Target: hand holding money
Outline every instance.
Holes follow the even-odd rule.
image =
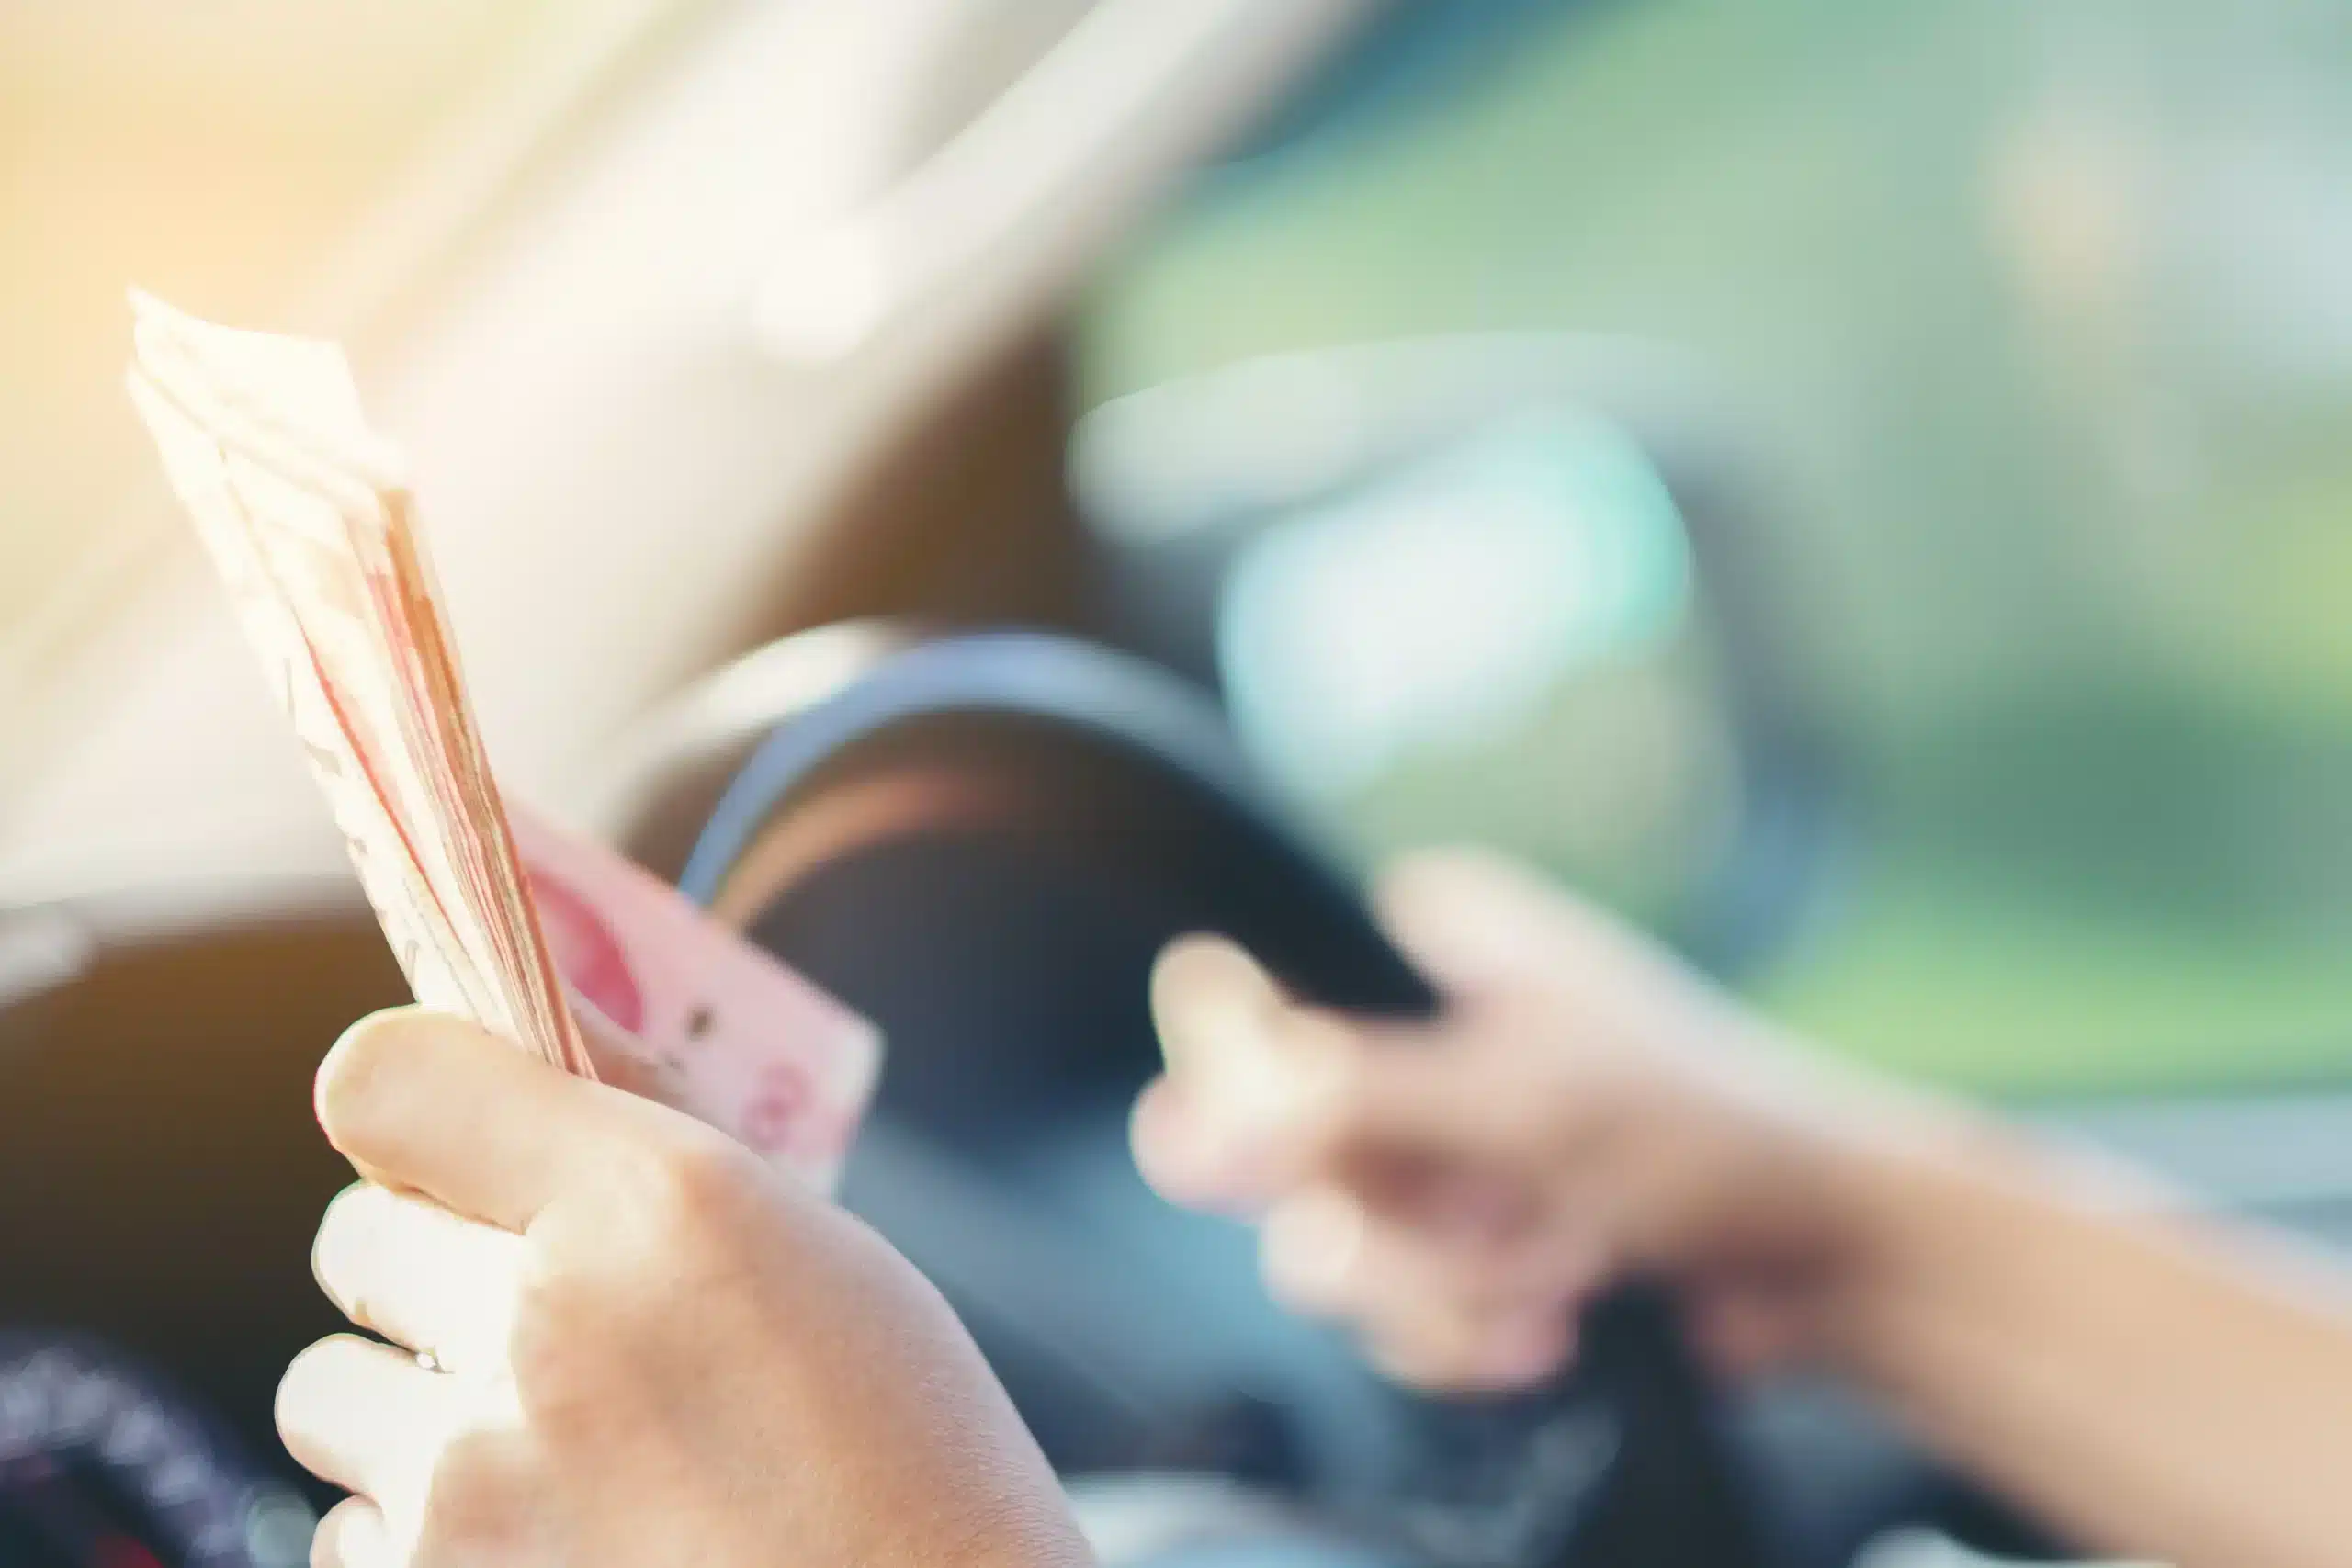
[[[331,1337],[299,1357],[278,1392],[278,1427],[299,1461],[355,1495],[328,1517],[312,1552],[319,1568],[419,1568],[496,1562],[503,1568],[640,1568],[791,1562],[804,1568],[1078,1568],[1086,1559],[1047,1465],[951,1311],[922,1277],[867,1228],[793,1182],[775,1179],[740,1145],[666,1107],[550,1070],[456,1019],[401,1009],[347,1032],[321,1070],[317,1100],[329,1140],[373,1179],[331,1207],[313,1256],[321,1284],[354,1320],[394,1342]]]
[[[879,1050],[869,1028],[755,950],[707,921],[673,891],[595,844],[568,837],[502,799],[470,708],[398,456],[367,425],[347,366],[334,345],[220,328],[134,295],[136,354],[129,386],[345,837],[354,865],[417,998],[463,1017],[579,1076],[607,1075],[676,1104],[819,1182],[836,1169],[872,1083]],[[601,1061],[582,1039],[568,990],[619,1026]]]
[[[330,1208],[313,1258],[322,1285],[355,1322],[392,1342],[334,1337],[299,1357],[279,1391],[279,1427],[298,1460],[356,1495],[329,1516],[312,1560],[337,1568],[765,1562],[782,1549],[808,1564],[1082,1562],[1050,1472],[970,1343],[930,1286],[872,1234],[763,1164],[824,1184],[839,1164],[873,1080],[878,1047],[871,1029],[620,858],[512,807],[492,779],[396,458],[367,428],[340,355],[331,346],[226,331],[141,299],[130,389],[301,741],[403,971],[425,1004],[364,1021],[329,1055],[318,1088],[322,1126],[366,1179]]]

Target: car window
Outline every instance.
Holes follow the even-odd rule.
[[[1212,175],[1097,291],[1080,334],[1088,400],[1097,406],[1261,355],[1443,334],[1594,334],[1669,349],[1704,366],[1786,497],[1765,523],[1778,638],[1836,773],[1834,823],[1804,908],[1742,982],[1780,1012],[1869,1057],[1986,1089],[2041,1093],[2310,1080],[2352,1072],[2352,13],[2311,0],[1829,4],[1661,0],[1636,6],[1518,6],[1509,45],[1364,115],[1336,117]],[[1629,843],[1624,805],[1708,799],[1709,747],[1668,744],[1677,694],[1717,691],[1725,672],[1703,616],[1677,637],[1601,647],[1507,725],[1422,736],[1325,806],[1368,855],[1430,840],[1476,836],[1530,853],[1643,913],[1657,878],[1600,863],[1577,838]],[[1330,537],[1328,499],[1273,558],[1295,579],[1305,539]],[[1687,849],[1709,819],[1695,805],[1663,833]]]

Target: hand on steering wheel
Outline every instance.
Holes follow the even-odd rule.
[[[1217,929],[1242,940],[1291,995],[1346,1011],[1345,1019],[1293,1007],[1238,953],[1211,953],[1200,995],[1177,963],[1159,987],[1175,1068],[1141,1113],[1144,1163],[1172,1196],[1254,1205],[1329,1185],[1361,1198],[1396,1190],[1349,1124],[1232,1117],[1260,1064],[1279,1105],[1283,1084],[1322,1082],[1288,1047],[1286,1019],[1329,1023],[1340,1042],[1432,1045],[1430,1073],[1451,1077],[1454,1045],[1492,1027],[1482,974],[1401,900],[1391,919],[1409,954],[1369,916],[1356,889],[1261,784],[1210,703],[1162,671],[1097,648],[1035,634],[986,634],[920,645],[889,657],[773,732],[728,787],[681,881],[692,896],[741,911],[758,938],[883,1025],[894,1056],[876,1117],[953,1134],[1024,1094],[1116,1082],[1122,1093],[1148,1073],[1149,955],[1182,931]],[[1572,1373],[1510,1401],[1372,1400],[1352,1409],[1367,1444],[1290,1478],[1319,1512],[1446,1568],[1596,1568],[1744,1567],[1762,1560],[1754,1516],[1708,1389],[1690,1366],[1670,1302],[1634,1290],[1578,1313],[1582,1347]],[[1193,1161],[1178,1146],[1262,1131],[1260,1149],[1304,1156],[1255,1188],[1225,1189],[1221,1154]],[[809,863],[797,829],[830,801],[863,795],[869,833]],[[1373,1076],[1347,1068],[1298,1104],[1345,1112]],[[954,809],[901,810],[904,780],[957,779]],[[1556,1326],[1600,1275],[1541,1280]],[[1568,1348],[1542,1337],[1514,1371],[1531,1372]],[[1039,1038],[1075,1044],[1023,1073]],[[1229,1102],[1220,1063],[1246,1082]],[[1190,1000],[1205,1014],[1197,1029],[1178,1017]],[[896,955],[923,953],[915,973]]]
[[[1445,1012],[1429,1022],[1361,1019],[1292,1001],[1239,948],[1208,938],[1171,947],[1156,975],[1155,1005],[1170,1067],[1136,1106],[1137,1161],[1160,1191],[1182,1203],[1262,1213],[1261,1261],[1272,1291],[1299,1310],[1351,1323],[1383,1370],[1415,1386],[1454,1391],[1526,1388],[1554,1375],[1572,1356],[1579,1311],[1602,1286],[1634,1274],[1671,1280],[1691,1332],[1726,1370],[1742,1371],[1805,1348],[1860,1259],[1852,1157],[1863,1142],[1884,1140],[1892,1096],[1823,1081],[1832,1076],[1737,1013],[1696,976],[1628,931],[1511,868],[1477,856],[1419,860],[1388,879],[1381,902],[1390,934],[1450,998]]]

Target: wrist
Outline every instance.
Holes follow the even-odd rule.
[[[2101,1230],[2121,1213],[2147,1213],[2165,1205],[2151,1186],[2098,1158],[2050,1145],[1962,1108],[1930,1100],[1913,1102],[1880,1118],[1834,1156],[1838,1244],[1821,1298],[1817,1342],[1826,1363],[1898,1396],[1921,1349],[1920,1339],[1980,1296],[1998,1296],[2050,1257],[2076,1246],[2086,1224]]]
[[[2035,1185],[2040,1155],[2020,1136],[1962,1108],[1897,1090],[1871,1090],[1866,1103],[1848,1106],[1834,1128],[1814,1137],[1808,1190],[1816,1222],[1806,1315],[1815,1357],[1836,1370],[1860,1374],[1880,1361],[1893,1325],[1907,1319],[1912,1303],[1940,1292],[1950,1271],[1971,1269],[1974,1238],[2000,1231],[1998,1211],[2022,1189]]]

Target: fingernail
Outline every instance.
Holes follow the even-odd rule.
[[[329,1124],[329,1097],[363,1092],[371,1075],[364,1067],[382,1060],[400,1060],[422,1030],[450,1021],[447,1015],[435,1013],[413,1003],[378,1010],[354,1021],[339,1035],[322,1057],[313,1083],[314,1111],[323,1127]]]
[[[342,1190],[329,1203],[314,1239],[311,1259],[314,1280],[328,1301],[350,1316],[353,1304],[347,1297],[365,1244],[368,1183],[355,1183]]]
[[[399,1560],[390,1549],[390,1532],[381,1513],[376,1506],[337,1509],[334,1542],[336,1559],[347,1568],[374,1568],[379,1564],[390,1564]]]

